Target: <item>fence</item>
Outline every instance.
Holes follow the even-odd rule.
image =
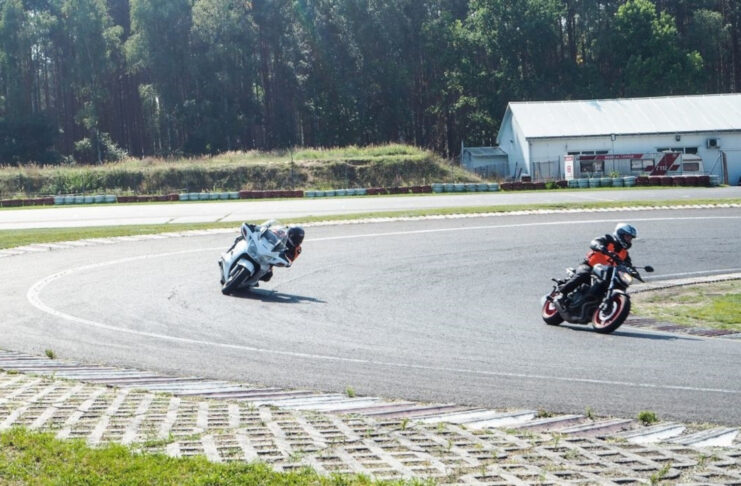
[[[505,161],[501,162],[494,162],[469,169],[470,171],[483,178],[490,179],[504,179],[510,176],[508,173],[508,163]]]
[[[537,182],[544,181],[561,179],[560,161],[547,161],[543,162],[532,162],[532,178],[533,182]]]

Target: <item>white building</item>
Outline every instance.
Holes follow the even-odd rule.
[[[708,95],[602,100],[548,102],[514,102],[508,104],[497,138],[498,145],[508,156],[508,176],[517,179],[528,175],[534,180],[565,179],[565,160],[573,161],[574,177],[590,174],[664,174],[668,170],[682,173],[682,167],[693,168],[698,164],[675,164],[683,159],[679,156],[663,157],[666,152],[685,154],[694,162],[701,160],[700,172],[718,175],[722,181],[734,185],[741,183],[741,94]]]

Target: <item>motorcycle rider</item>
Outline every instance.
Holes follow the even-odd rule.
[[[286,250],[284,250],[283,254],[292,264],[302,252],[301,246],[304,239],[305,233],[304,229],[300,226],[293,226],[288,229],[287,234]],[[270,280],[273,275],[272,266],[270,270],[259,279],[266,282]],[[226,251],[228,252],[232,250],[239,241],[243,240],[243,236],[241,234],[236,237],[232,246]],[[248,223],[244,223],[253,233],[259,225]]]
[[[632,245],[632,240],[638,237],[636,227],[626,223],[618,223],[612,234],[607,234],[592,240],[589,246],[590,250],[571,278],[558,287],[559,295],[554,298],[554,302],[563,308],[568,305],[567,295],[583,283],[589,282],[592,269],[596,264],[615,265],[616,259],[632,265],[628,251]]]

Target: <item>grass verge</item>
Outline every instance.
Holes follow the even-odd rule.
[[[386,218],[481,214],[536,210],[567,210],[616,209],[632,207],[666,207],[680,205],[741,204],[741,199],[696,199],[688,200],[646,201],[623,202],[570,203],[514,205],[440,208],[413,210],[380,212],[327,216],[310,216],[293,219],[283,219],[283,223],[306,223],[330,221],[345,221],[375,218]],[[37,243],[50,243],[91,238],[102,238],[111,237],[221,228],[238,228],[238,222],[212,222],[210,223],[185,223],[167,224],[61,228],[49,228],[0,231],[0,250]],[[263,221],[252,221],[259,224]],[[214,205],[220,203],[213,200]]]
[[[386,485],[427,484],[422,481],[377,482],[361,475],[343,475],[321,476],[312,469],[304,468],[291,472],[275,472],[267,465],[260,463],[243,463],[239,462],[220,464],[210,462],[204,457],[174,458],[160,454],[140,454],[124,446],[113,444],[91,449],[82,440],[59,440],[49,433],[32,432],[22,428],[14,428],[0,434],[0,484],[40,485],[44,484],[95,485],[251,485],[312,485],[316,486],[333,485]]]
[[[653,318],[658,321],[671,323],[684,326],[720,329],[741,332],[741,280],[730,281],[678,287],[633,295],[634,311],[636,315]]]

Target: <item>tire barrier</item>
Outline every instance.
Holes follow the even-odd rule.
[[[54,205],[54,197],[44,197],[46,198],[22,199],[14,199],[0,200],[0,207],[14,207],[31,206]]]
[[[691,175],[665,176],[628,176],[612,178],[586,178],[574,179],[566,181],[555,181],[559,187],[578,188],[603,187],[665,186],[688,186],[715,187],[720,185],[720,177],[716,175]],[[527,188],[531,183],[524,182],[520,183],[503,183],[501,187],[505,190]]]
[[[500,190],[500,185],[497,183],[435,183],[431,184],[431,193],[447,193],[470,192],[494,192]]]
[[[429,193],[489,192],[519,190],[534,190],[551,188],[555,185],[560,188],[619,187],[650,186],[689,186],[716,187],[722,185],[719,175],[686,175],[684,176],[628,176],[616,178],[584,178],[546,182],[535,182],[473,183],[436,183],[420,186],[356,188],[317,190],[249,190],[225,192],[174,193],[163,195],[130,195],[126,196],[108,195],[62,195],[34,198],[0,200],[0,207],[12,207],[58,205],[69,205],[174,201],[196,201],[283,198],[307,198]]]
[[[304,191],[304,197],[312,198],[329,197],[339,197],[356,196],[377,195],[400,194],[429,193],[433,192],[433,185],[425,186],[384,187],[359,188],[339,189],[317,190],[310,190]]]

